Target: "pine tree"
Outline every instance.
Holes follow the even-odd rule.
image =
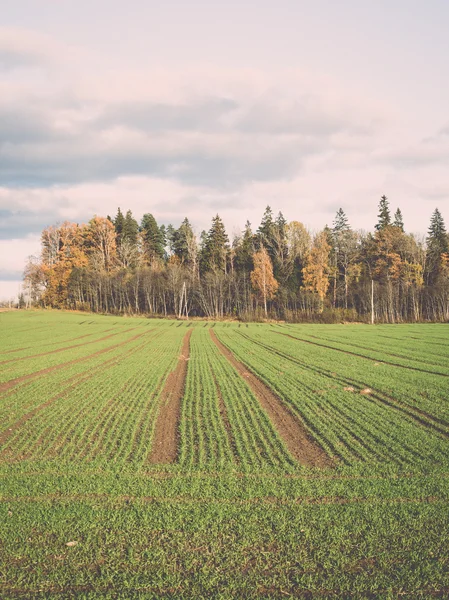
[[[121,237],[125,220],[120,208],[119,206],[117,214],[115,218],[112,222],[114,226],[116,234],[116,237],[117,243],[121,243]]]
[[[400,209],[401,208],[397,208],[396,213],[395,211],[393,226],[399,228],[403,233],[404,231],[404,225],[402,213]]]
[[[333,231],[334,235],[338,234],[341,232],[348,231],[350,228],[347,216],[346,215],[342,208],[339,208],[334,219],[332,231]]]
[[[168,249],[169,256],[170,255],[174,253],[174,248],[173,244],[174,244],[175,229],[172,224],[168,224],[168,225],[165,230],[165,234],[166,246]]]
[[[380,231],[391,224],[391,218],[388,199],[384,194],[380,200],[379,205],[379,209],[378,222],[375,227],[376,231]]]
[[[128,210],[125,217],[122,228],[121,235],[121,242],[126,240],[130,245],[135,246],[137,245],[138,234],[139,232],[139,227],[137,221],[133,218],[131,210]]]
[[[197,264],[198,248],[197,240],[191,225],[187,217],[183,221],[178,229],[173,231],[171,235],[173,254],[179,259],[181,263],[190,267],[191,269],[196,271]]]
[[[235,266],[237,271],[249,273],[254,267],[253,257],[254,251],[254,235],[251,228],[251,223],[247,220],[244,231],[239,243],[236,248],[235,259]]]
[[[426,267],[426,277],[428,284],[432,285],[436,283],[441,270],[442,262],[442,255],[449,252],[449,240],[445,225],[444,220],[438,208],[436,208],[432,215],[427,238]]]
[[[261,223],[257,231],[257,238],[260,245],[264,245],[271,257],[273,246],[273,237],[275,225],[273,218],[272,208],[268,205],[265,210]]]
[[[165,249],[164,240],[156,221],[152,214],[147,213],[143,215],[140,228],[141,229],[144,247],[145,258],[150,262],[156,259],[163,259],[165,255]]]
[[[223,222],[218,214],[212,219],[212,225],[206,237],[201,257],[201,268],[203,272],[210,271],[221,271],[226,272],[227,264],[227,257],[229,250],[229,240]]]

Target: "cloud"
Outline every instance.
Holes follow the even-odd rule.
[[[56,49],[61,51],[61,45],[56,43],[52,38],[45,36],[34,31],[16,28],[6,27],[0,27],[0,70],[10,70],[22,67],[38,67],[47,65],[53,63],[53,57],[57,55]]]
[[[32,234],[22,238],[16,238],[5,240],[0,240],[0,280],[20,280],[28,257],[32,255],[38,255],[40,250],[40,236]]]

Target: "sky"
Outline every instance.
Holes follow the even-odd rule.
[[[353,228],[371,230],[376,222],[380,195],[387,194],[393,211],[400,206],[407,231],[425,234],[433,211],[438,206],[449,225],[449,3],[445,0],[259,0],[70,0],[0,0],[0,300],[17,294],[27,256],[39,255],[41,229],[66,220],[85,223],[95,214],[103,216],[130,209],[138,220],[148,211],[161,223],[177,225],[187,216],[199,234],[218,211],[231,235],[242,229],[248,218],[256,230],[267,205],[315,231],[332,222],[338,208],[343,207]]]

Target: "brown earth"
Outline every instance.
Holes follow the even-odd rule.
[[[218,339],[214,331],[210,329],[212,339],[220,351],[246,381],[270,419],[274,427],[284,442],[291,455],[302,465],[313,467],[328,467],[333,466],[333,461],[310,435],[303,424],[284,404],[258,377],[248,370],[244,364],[237,360],[230,350]]]
[[[178,430],[180,415],[180,408],[181,402],[184,392],[190,348],[190,338],[193,330],[189,330],[185,335],[180,356],[175,370],[170,373],[160,396],[160,408],[156,422],[152,447],[148,459],[149,463],[160,464],[172,463],[176,461],[178,448]]]

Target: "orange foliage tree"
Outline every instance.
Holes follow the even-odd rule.
[[[251,273],[250,277],[253,288],[258,291],[264,303],[265,316],[267,317],[267,300],[274,298],[279,285],[273,274],[273,268],[271,260],[264,246],[262,246],[260,250],[253,255],[254,269]]]
[[[311,291],[319,296],[319,309],[321,313],[324,305],[324,301],[329,285],[329,275],[331,270],[329,263],[329,253],[331,248],[329,244],[326,232],[322,230],[315,238],[310,252],[308,255],[306,265],[303,270],[304,289]]]

